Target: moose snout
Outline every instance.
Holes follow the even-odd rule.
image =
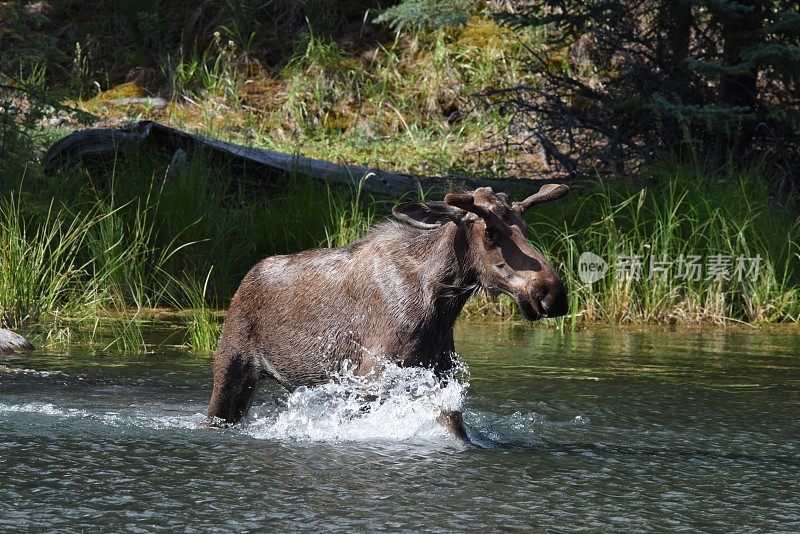
[[[566,289],[563,283],[558,277],[553,280],[544,280],[536,282],[530,289],[530,298],[534,303],[534,307],[538,307],[543,317],[556,317],[566,315],[569,309]]]

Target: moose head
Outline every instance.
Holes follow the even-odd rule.
[[[510,204],[506,194],[493,192],[489,187],[479,188],[472,192],[447,194],[443,201],[403,203],[393,208],[394,217],[419,229],[435,229],[451,223],[457,225],[461,239],[456,238],[456,246],[465,262],[464,268],[470,271],[479,286],[494,295],[504,293],[515,299],[524,317],[530,321],[564,315],[569,311],[565,286],[552,265],[526,239],[527,226],[523,218],[524,212],[536,205],[563,197],[570,189],[564,184],[548,184],[524,200]]]

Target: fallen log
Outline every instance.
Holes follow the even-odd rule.
[[[138,150],[159,154],[171,160],[173,165],[179,164],[194,153],[207,153],[214,165],[226,166],[248,182],[265,185],[291,175],[302,175],[325,181],[356,187],[360,186],[369,192],[395,197],[421,192],[440,193],[460,187],[470,189],[485,186],[521,196],[531,195],[545,184],[563,180],[537,180],[506,178],[484,179],[465,177],[429,177],[390,172],[372,167],[334,163],[298,155],[239,145],[196,134],[192,134],[150,121],[142,121],[129,128],[115,129],[91,129],[74,132],[53,144],[45,156],[45,170],[51,172],[58,168],[86,161],[107,158],[110,162],[119,153],[129,153]]]

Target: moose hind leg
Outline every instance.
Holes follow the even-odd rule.
[[[259,374],[253,360],[240,352],[219,352],[215,355],[213,373],[214,377],[213,390],[208,409],[209,421],[213,424],[221,422],[228,425],[237,423],[250,409],[259,381]]]
[[[453,436],[466,445],[475,445],[468,435],[466,426],[463,420],[462,412],[450,410],[446,410],[441,412],[436,421],[449,432]]]

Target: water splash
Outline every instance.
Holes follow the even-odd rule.
[[[454,440],[436,420],[444,410],[461,410],[469,383],[467,366],[460,362],[446,381],[439,380],[431,370],[415,367],[403,368],[389,362],[384,362],[379,372],[367,377],[356,376],[351,368],[347,368],[333,377],[332,382],[312,388],[300,387],[288,396],[285,409],[277,411],[271,406],[263,406],[255,410],[244,428],[245,433],[257,439],[336,442],[341,441],[386,441],[390,442],[405,441],[439,442]]]
[[[28,402],[28,403],[15,405],[11,404],[0,403],[0,414],[5,413],[22,413],[41,414],[54,417],[61,417],[65,418],[72,417],[87,417],[90,415],[87,411],[68,408],[60,408],[51,403]]]
[[[457,440],[436,421],[442,411],[461,411],[469,384],[467,366],[456,359],[457,365],[445,381],[441,380],[430,370],[417,367],[402,368],[391,362],[382,362],[377,371],[369,376],[356,376],[354,368],[347,366],[326,384],[312,388],[302,387],[287,395],[285,406],[269,402],[254,409],[243,425],[237,425],[233,430],[254,438],[273,441],[421,443],[454,444]],[[178,407],[159,404],[124,406],[111,410],[99,410],[42,401],[21,403],[0,403],[0,422],[17,416],[34,415],[118,428],[181,429],[205,429],[206,416],[200,413],[166,414]]]

